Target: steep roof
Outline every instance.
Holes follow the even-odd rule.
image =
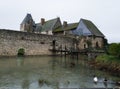
[[[53,30],[54,25],[56,24],[59,18],[54,18],[56,19],[53,19],[46,21],[45,22],[42,26],[41,23],[37,23],[36,26],[36,30],[45,31]]]
[[[97,36],[104,37],[103,33],[89,20],[83,19],[81,19],[86,26],[93,35]]]
[[[24,19],[21,24],[29,23],[30,21],[31,20],[34,26],[35,24],[35,23],[32,18],[31,14],[27,14],[25,18]]]
[[[54,26],[58,19],[59,18],[57,18],[50,20],[46,21],[44,25],[43,26],[43,30],[52,30],[53,26]]]
[[[62,26],[52,31],[54,32],[58,32],[71,30],[76,29],[78,25],[78,23],[69,23],[71,24],[67,24],[67,26],[63,27],[65,26]]]

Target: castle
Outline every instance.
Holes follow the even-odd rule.
[[[54,35],[59,35],[59,36],[61,35],[69,37],[74,37],[78,39],[79,39],[78,46],[79,49],[94,48],[103,48],[105,44],[105,37],[103,33],[94,25],[92,21],[84,19],[80,19],[80,21],[75,23],[67,23],[67,21],[64,21],[62,25],[60,18],[58,17],[47,21],[46,22],[44,18],[41,18],[41,22],[39,23],[35,23],[31,15],[32,14],[27,14],[26,16],[20,25],[20,30],[25,32],[29,32],[41,34]]]
[[[50,55],[54,54],[49,50],[53,48],[53,44],[56,43],[55,45],[54,45],[56,49],[60,49],[61,47],[64,51],[65,48],[70,49],[72,48],[78,50],[88,49],[90,50],[103,49],[105,46],[106,40],[104,35],[103,34],[90,20],[82,19],[81,18],[79,22],[71,23],[67,23],[65,20],[62,25],[60,18],[58,17],[47,21],[43,18],[42,17],[41,22],[37,23],[36,24],[31,15],[31,14],[27,14],[26,16],[20,25],[20,31],[16,31],[3,29],[0,29],[0,56],[15,56],[18,54],[19,50],[20,49],[24,49],[25,53],[25,55]]]

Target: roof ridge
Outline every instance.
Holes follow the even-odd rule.
[[[71,24],[78,24],[80,22],[76,22],[72,23],[68,23],[68,25]]]
[[[55,18],[51,19],[44,22],[52,21],[57,19],[59,18]]]

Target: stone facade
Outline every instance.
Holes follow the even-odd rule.
[[[78,46],[79,49],[94,48],[103,48],[104,46],[104,38],[100,37],[89,37],[85,36],[87,37],[82,37],[79,39]]]
[[[74,43],[74,39],[72,38],[61,36],[55,36],[42,34],[38,34],[25,32],[15,31],[0,29],[0,56],[16,56],[18,52],[19,49],[21,48],[25,49],[25,55],[52,55],[52,52],[48,49],[52,49],[52,44],[53,40],[56,40],[56,48],[59,48],[62,44],[62,47],[68,46],[66,47],[69,48],[73,47]]]

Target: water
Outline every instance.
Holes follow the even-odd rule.
[[[115,79],[120,79],[120,78],[112,76],[107,73],[92,69],[86,63],[86,62],[81,60],[82,58],[78,60],[76,59],[73,60],[73,59],[61,57],[42,56],[38,57],[24,57],[6,58],[0,58],[0,89],[50,89],[69,88],[105,88],[105,87],[111,88],[115,87],[115,84],[111,83]],[[99,81],[96,85],[93,81],[93,76],[94,74],[98,76]],[[103,83],[103,78],[106,77],[109,79],[109,82],[106,87],[105,85]]]

